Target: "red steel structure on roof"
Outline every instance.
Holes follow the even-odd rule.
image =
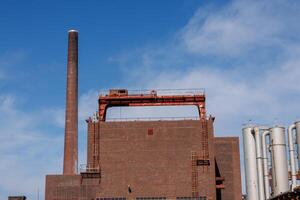
[[[115,89],[111,90],[110,89],[108,94],[99,96],[99,121],[106,121],[106,113],[107,109],[111,107],[128,106],[176,106],[193,105],[197,107],[198,109],[200,120],[205,120],[206,118],[205,101],[205,97],[204,93],[193,94],[183,95],[157,95],[157,91],[153,90],[148,93],[144,94],[129,94],[127,89]]]

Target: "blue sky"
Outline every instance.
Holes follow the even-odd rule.
[[[115,87],[132,88],[206,88],[208,113],[216,116],[215,131],[216,136],[240,136],[241,126],[251,120],[256,123],[270,125],[277,123],[288,125],[300,116],[300,80],[300,27],[298,23],[300,19],[300,2],[276,0],[271,3],[267,1],[208,1],[192,0],[186,1],[91,1],[87,3],[83,1],[50,1],[46,2],[36,1],[13,1],[1,2],[0,11],[0,133],[1,146],[0,151],[0,170],[1,174],[0,199],[6,199],[8,194],[24,194],[35,200],[38,187],[43,198],[45,174],[61,174],[62,168],[66,71],[67,31],[72,28],[79,30],[79,131],[80,163],[84,163],[86,138],[84,119],[92,114],[96,109],[98,89]],[[190,109],[176,109],[171,112],[183,116],[190,116]],[[167,112],[163,110],[147,110],[150,116],[162,115]],[[144,111],[138,110],[124,110],[122,114],[130,116]],[[110,116],[118,116],[118,110],[112,110]]]

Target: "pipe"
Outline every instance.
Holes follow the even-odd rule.
[[[290,161],[291,171],[292,181],[292,185],[291,189],[294,190],[294,189],[297,185],[297,179],[296,174],[295,161],[294,152],[295,152],[294,148],[293,131],[294,130],[296,129],[296,125],[295,124],[291,124],[293,125],[289,126],[288,131],[288,135],[289,149]]]
[[[70,30],[68,33],[68,50],[67,73],[67,81],[66,102],[65,125],[65,135],[64,152],[63,175],[72,175],[77,174],[78,164],[78,104],[78,32],[75,30]]]
[[[260,200],[264,200],[265,194],[264,188],[263,169],[263,160],[262,153],[261,142],[260,131],[259,127],[255,127],[254,129],[255,141],[256,153],[257,167],[258,185],[259,198]]]
[[[268,136],[270,132],[267,130],[265,130],[262,134],[262,150],[263,158],[264,178],[265,194],[265,199],[269,199],[270,197],[270,192],[269,179],[268,164],[267,149],[266,140],[267,134]]]
[[[253,127],[251,126],[247,126],[243,128],[243,139],[244,157],[245,177],[246,183],[246,187],[247,199],[252,200],[259,200],[258,191],[257,170],[256,154],[255,143],[255,139],[252,133]]]
[[[300,167],[300,121],[297,121],[294,123],[296,127],[296,138],[298,149],[297,147],[298,151],[298,167]]]

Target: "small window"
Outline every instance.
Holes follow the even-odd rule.
[[[153,135],[153,128],[149,128],[148,131],[148,135]]]
[[[206,160],[200,159],[201,160],[197,160],[197,166],[209,166],[210,164],[210,160]]]

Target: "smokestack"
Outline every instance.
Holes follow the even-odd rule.
[[[74,30],[70,30],[68,33],[68,50],[67,73],[67,78],[66,101],[65,127],[64,155],[63,172],[64,175],[72,175],[77,174],[78,148],[78,31]]]

